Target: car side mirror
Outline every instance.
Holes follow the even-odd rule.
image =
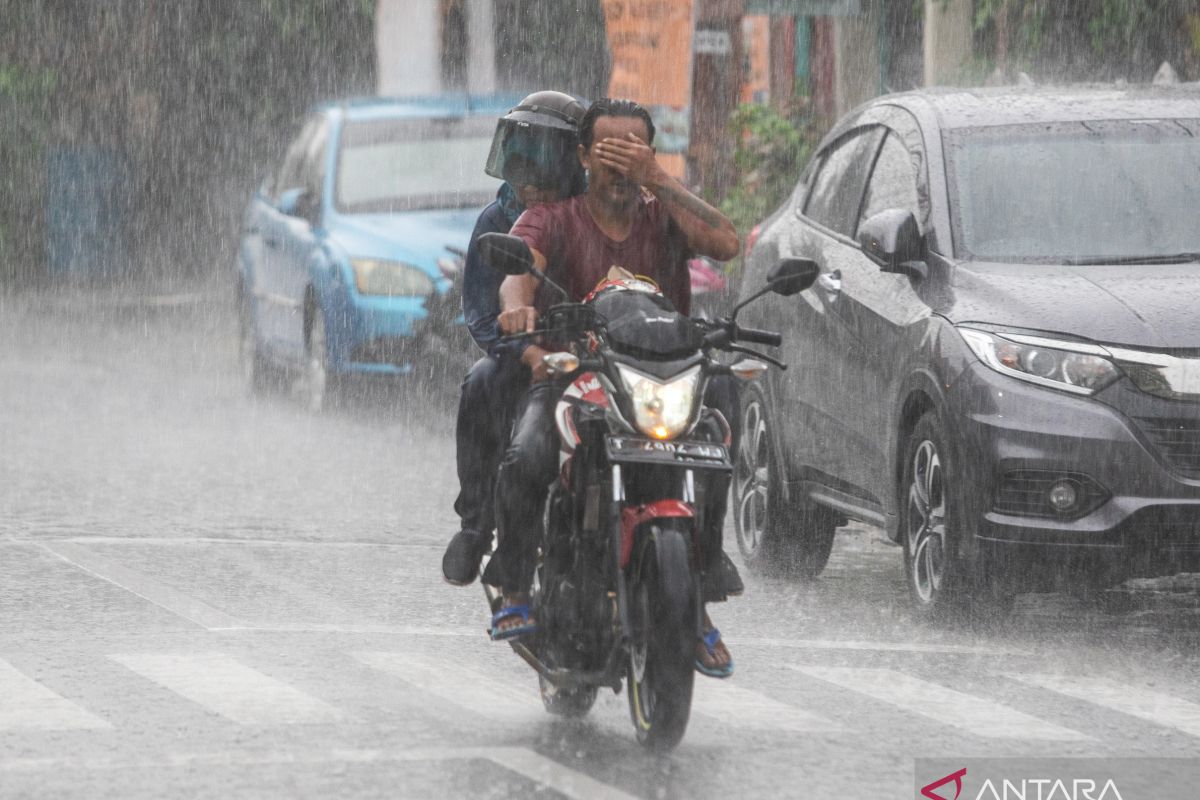
[[[483,261],[495,269],[507,275],[522,275],[532,271],[534,263],[532,252],[523,239],[512,235],[497,233],[487,233],[479,237],[478,242]]]
[[[767,273],[767,283],[773,293],[783,296],[791,296],[807,289],[814,283],[819,274],[819,267],[813,260],[802,258],[793,258],[780,261]]]
[[[866,219],[859,227],[858,240],[865,254],[885,271],[894,272],[906,272],[902,266],[909,262],[922,261],[925,255],[924,241],[912,211],[897,209],[887,209]]]
[[[281,193],[277,209],[284,215],[304,219],[312,224],[316,224],[317,212],[316,200],[308,189],[301,187],[286,189]]]

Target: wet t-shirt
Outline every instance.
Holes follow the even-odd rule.
[[[618,242],[608,237],[594,221],[582,195],[558,202],[531,207],[520,216],[510,232],[547,257],[547,275],[568,290],[573,301],[580,301],[605,277],[612,266],[621,266],[635,274],[651,278],[659,284],[668,300],[683,314],[690,313],[691,290],[687,260],[692,256],[682,231],[655,196],[642,194],[629,235],[624,241]],[[534,305],[542,312],[559,299],[558,293],[539,283]]]

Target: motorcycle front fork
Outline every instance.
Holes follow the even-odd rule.
[[[611,476],[613,489],[612,498],[612,551],[615,564],[617,603],[620,627],[619,641],[625,647],[631,640],[631,628],[629,616],[629,595],[625,572],[625,568],[621,565],[622,539],[623,535],[622,514],[625,498],[622,470],[620,464],[613,464]],[[703,637],[703,596],[700,572],[697,568],[693,573],[695,608],[694,617],[697,637]],[[694,471],[689,469],[684,473],[681,499],[699,513],[701,508],[697,502]],[[699,534],[698,526],[701,521],[698,515],[694,520],[693,537]]]

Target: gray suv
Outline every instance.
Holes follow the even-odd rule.
[[[1005,607],[1014,593],[1051,587],[1100,587],[1131,577],[1200,568],[1200,86],[1176,87],[1092,87],[925,91],[880,97],[849,114],[824,139],[788,202],[752,233],[744,287],[760,286],[769,267],[785,258],[813,258],[822,270],[814,290],[788,298],[773,297],[745,309],[748,325],[785,332],[780,355],[793,367],[749,388],[742,402],[742,451],[734,488],[738,542],[752,567],[814,577],[827,563],[835,528],[850,518],[882,527],[902,547],[911,595],[923,612]]]

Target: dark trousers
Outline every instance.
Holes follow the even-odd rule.
[[[519,401],[529,381],[529,369],[516,360],[488,356],[479,360],[471,367],[461,387],[456,430],[456,459],[460,490],[454,506],[463,528],[489,535],[495,527],[494,493],[498,466],[506,444]]]
[[[558,474],[558,435],[555,427],[554,408],[565,386],[560,382],[547,381],[533,384],[525,395],[510,442],[501,463],[496,489],[498,540],[496,554],[488,570],[496,569],[496,578],[506,593],[524,593],[530,590],[538,546],[541,541],[544,509],[549,487]],[[729,476],[719,475],[709,482],[703,509],[705,524],[700,534],[707,563],[702,566],[703,572],[716,574],[721,562],[723,525],[728,498]],[[735,431],[739,422],[737,384],[723,380],[710,381],[705,403],[722,411]],[[719,441],[718,431],[697,428],[696,435]],[[717,588],[708,599],[724,599],[724,593]]]

